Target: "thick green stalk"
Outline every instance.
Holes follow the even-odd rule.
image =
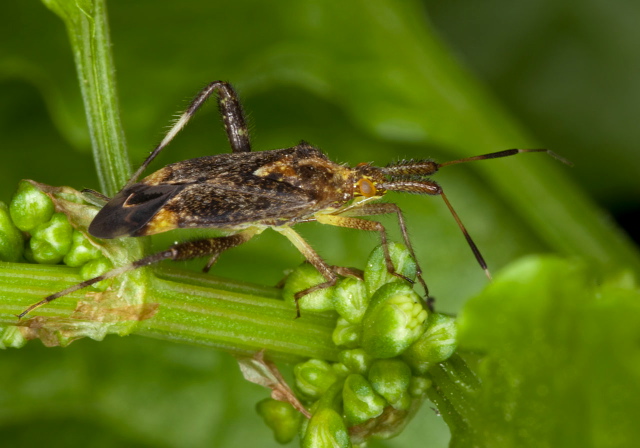
[[[138,322],[131,329],[131,333],[172,341],[219,348],[237,355],[250,355],[264,349],[271,359],[295,361],[310,357],[335,361],[337,357],[337,349],[331,339],[335,317],[306,311],[301,318],[295,320],[295,309],[284,302],[273,298],[279,295],[278,289],[230,281],[198,274],[174,270],[161,270],[158,276],[150,276],[146,297],[146,304],[158,304],[157,313],[149,319]],[[0,262],[0,324],[7,325],[20,323],[14,316],[30,304],[49,294],[81,280],[77,268],[55,266]],[[47,318],[48,325],[57,325],[56,318],[65,320],[64,331],[70,331],[76,323],[70,316],[80,300],[91,300],[86,297],[88,290],[81,290],[38,309],[33,314]],[[104,317],[109,317],[109,311],[105,311]],[[112,324],[107,318],[104,325]],[[77,321],[78,328],[85,324]]]
[[[120,119],[115,82],[114,69],[106,10],[105,0],[43,0],[44,4],[53,11],[65,22],[74,56],[86,113],[96,167],[102,192],[110,196],[114,195],[129,179],[131,172],[124,135]]]

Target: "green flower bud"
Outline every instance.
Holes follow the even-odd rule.
[[[360,349],[346,350],[341,351],[338,355],[338,359],[349,369],[350,373],[354,373],[365,374],[368,370],[373,360],[369,354],[364,349],[358,348]]]
[[[330,408],[320,408],[311,418],[306,428],[301,444],[302,448],[324,448],[328,447],[335,448],[350,448],[351,444],[348,432],[342,417],[334,410]]]
[[[307,396],[311,398],[319,398],[339,377],[330,364],[325,361],[317,359],[312,359],[305,362],[297,364],[294,368],[294,373],[296,384],[299,390]]]
[[[0,261],[18,262],[22,256],[24,248],[24,242],[22,234],[19,229],[15,226],[10,217],[8,206],[3,202],[0,201]]]
[[[326,280],[310,263],[304,263],[292,271],[287,278],[283,290],[283,296],[284,300],[295,306],[295,294],[316,285],[326,282]],[[333,310],[332,292],[332,288],[325,288],[313,292],[302,297],[298,300],[298,304],[301,310],[318,311],[326,311]]]
[[[257,403],[256,408],[257,412],[261,416],[268,427],[272,429],[276,441],[281,444],[286,444],[293,440],[297,433],[300,426],[302,414],[295,409],[291,404],[284,402],[275,400],[271,398],[267,398]]]
[[[66,265],[73,267],[79,267],[91,260],[96,259],[102,256],[100,249],[93,245],[83,233],[77,230],[74,230],[72,236],[72,244],[69,252],[65,255],[63,260]]]
[[[370,296],[367,293],[365,284],[361,279],[347,277],[340,280],[333,289],[333,294],[332,299],[335,310],[344,318],[350,322],[355,324],[360,323],[368,305]]]
[[[18,185],[18,189],[11,201],[9,209],[11,217],[15,225],[21,230],[27,232],[31,232],[36,227],[49,221],[54,213],[54,205],[49,196],[38,189],[28,181],[21,181]]]
[[[412,368],[416,372],[420,374],[424,374],[434,365],[444,361],[450,357],[455,351],[457,346],[457,330],[455,319],[447,315],[434,313],[429,316],[426,330],[418,340],[408,349],[403,353],[402,357]]]
[[[62,213],[55,213],[48,222],[38,225],[32,232],[32,236],[29,242],[30,247],[32,250],[34,260],[38,263],[45,264],[55,264],[59,263],[71,248],[73,229],[66,216]]]
[[[375,361],[372,365],[368,375],[368,378],[374,390],[388,401],[387,402],[397,410],[407,410],[412,402],[408,391],[411,379],[411,369],[406,363],[398,359],[381,359]]]
[[[337,321],[336,327],[332,335],[332,338],[335,345],[351,348],[356,348],[359,344],[361,333],[361,326],[357,324],[353,324],[341,317]]]
[[[383,286],[375,293],[363,319],[361,345],[367,352],[375,358],[390,358],[399,355],[418,339],[424,331],[428,314],[424,308],[420,297],[405,283],[393,282]]]
[[[373,295],[379,288],[385,284],[392,282],[403,282],[403,280],[388,272],[384,256],[383,246],[379,246],[373,250],[369,258],[364,273],[364,279],[369,295]],[[397,273],[402,275],[412,280],[416,278],[416,264],[414,260],[406,247],[400,243],[390,242],[388,245],[390,256]]]
[[[376,393],[371,385],[362,375],[356,374],[351,374],[346,378],[343,390],[343,404],[346,423],[348,427],[359,424],[376,417],[382,413],[387,403],[381,396]]]
[[[339,377],[345,377],[352,373],[347,366],[342,363],[335,363],[331,365],[333,369]]]
[[[83,265],[80,271],[80,275],[83,280],[87,280],[103,274],[113,269],[113,265],[106,257],[102,256],[101,257],[90,261]],[[97,290],[102,291],[106,290],[109,285],[109,280],[104,280],[90,286]]]
[[[21,348],[26,344],[28,340],[22,332],[20,327],[15,325],[8,325],[4,327],[0,327],[0,349],[13,348]]]
[[[419,398],[423,396],[432,385],[433,383],[431,379],[425,377],[417,376],[413,376],[411,379],[408,390],[411,397],[415,398]]]

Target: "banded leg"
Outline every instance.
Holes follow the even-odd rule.
[[[304,296],[313,292],[319,290],[333,286],[336,282],[338,278],[334,271],[315,251],[300,235],[291,228],[286,225],[281,227],[274,227],[274,229],[288,238],[291,242],[320,273],[327,281],[298,292],[294,296],[296,304],[296,318],[300,317],[300,310],[298,300]]]
[[[411,283],[415,283],[412,280],[396,272],[392,262],[388,248],[388,242],[385,228],[380,222],[339,215],[323,214],[316,215],[316,220],[320,223],[341,227],[369,231],[377,231],[380,235],[386,265],[388,272]]]
[[[399,227],[405,244],[416,264],[416,276],[424,290],[427,297],[429,296],[428,288],[422,276],[423,271],[419,264],[410,240],[402,211],[395,203],[365,203],[361,205],[346,209],[338,213],[339,216],[349,217],[368,216],[390,214],[395,213],[397,217]],[[385,260],[387,259],[388,251],[386,245],[383,245],[385,252]]]
[[[125,187],[134,184],[150,163],[175,137],[187,124],[199,109],[214,92],[217,94],[219,108],[232,152],[250,152],[251,148],[247,124],[237,94],[229,83],[222,81],[214,81],[209,84],[197,94],[188,107],[171,128],[160,143],[147,158],[127,183]]]
[[[53,294],[46,297],[42,300],[30,306],[17,316],[20,319],[35,309],[56,299],[104,280],[116,277],[127,272],[143,267],[151,265],[167,259],[179,261],[202,257],[209,255],[215,260],[217,256],[226,250],[239,245],[249,240],[257,233],[259,233],[259,229],[249,229],[242,232],[229,236],[205,239],[176,244],[163,251],[148,256],[127,265],[112,270],[101,275],[74,285],[66,289]]]

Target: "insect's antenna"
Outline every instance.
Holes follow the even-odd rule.
[[[129,271],[158,262],[165,259],[174,257],[176,251],[169,249],[162,252],[157,253],[141,259],[127,265],[109,271],[101,275],[76,284],[64,290],[55,293],[46,297],[40,301],[30,306],[16,316],[20,319],[35,309],[59,298],[104,280],[116,277]]]
[[[444,193],[441,190],[440,195],[446,204],[453,216],[462,232],[479,264],[484,271],[489,280],[492,280],[492,277],[485,260],[478,248],[465,227],[461,220]]]
[[[380,183],[380,187],[387,190],[414,193],[420,194],[437,195],[441,196],[457,223],[462,232],[479,264],[490,281],[492,278],[485,261],[477,246],[469,234],[466,228],[450,203],[439,184],[433,181],[425,179],[409,179],[400,177],[384,183]]]
[[[455,164],[468,162],[472,161],[492,159],[506,157],[521,153],[536,152],[543,152],[565,164],[569,166],[573,166],[573,163],[550,150],[546,149],[509,149],[501,151],[482,155],[469,157],[443,163],[439,163],[437,167],[442,167]]]

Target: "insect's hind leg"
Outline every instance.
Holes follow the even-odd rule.
[[[175,137],[187,124],[199,109],[214,92],[217,94],[219,108],[232,152],[251,152],[251,147],[249,135],[244,114],[237,95],[234,89],[229,83],[222,81],[215,81],[210,83],[196,95],[187,108],[173,125],[160,143],[152,152],[129,180],[126,186],[134,184],[149,164]]]
[[[226,250],[241,244],[247,241],[261,230],[255,228],[246,230],[230,236],[211,238],[192,241],[176,244],[163,251],[156,253],[135,261],[129,264],[112,270],[101,275],[74,285],[66,289],[53,294],[30,306],[16,317],[22,318],[35,309],[56,299],[104,280],[116,277],[125,273],[136,269],[154,264],[167,259],[178,261],[187,260],[211,255],[217,258],[218,255]]]

